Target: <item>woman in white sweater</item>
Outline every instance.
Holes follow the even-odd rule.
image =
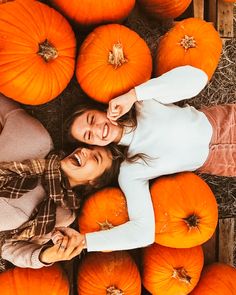
[[[126,197],[129,216],[130,221],[107,231],[89,233],[85,235],[88,251],[130,249],[145,246],[154,242],[154,236],[155,228],[154,215],[149,188],[149,180],[157,177],[182,171],[192,171],[196,170],[219,175],[236,176],[236,165],[235,160],[236,144],[235,105],[219,106],[199,111],[188,105],[182,108],[172,103],[195,96],[202,90],[208,81],[207,76],[203,71],[189,66],[184,66],[172,70],[162,76],[148,81],[136,87],[127,93],[111,100],[107,113],[90,108],[77,110],[69,121],[69,134],[73,139],[90,144],[94,144],[103,146],[112,143],[127,146],[128,150],[127,155],[129,159],[125,160],[120,167],[119,184]],[[129,111],[133,104],[135,104],[136,116],[136,125],[129,120],[122,124],[117,121],[120,117]],[[224,130],[221,133],[221,126]]]

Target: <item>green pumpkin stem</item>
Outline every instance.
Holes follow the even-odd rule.
[[[58,52],[56,48],[46,39],[45,41],[39,44],[39,48],[38,55],[39,55],[43,58],[45,62],[48,62],[57,58],[58,56]]]
[[[106,295],[124,295],[124,292],[123,291],[119,289],[114,286],[111,286],[107,288],[106,291],[107,291]]]
[[[121,43],[119,42],[117,42],[117,43],[113,45],[112,51],[109,52],[108,61],[109,64],[113,65],[115,69],[121,66],[128,61],[124,56],[123,47]]]

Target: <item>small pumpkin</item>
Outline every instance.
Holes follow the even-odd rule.
[[[170,0],[138,0],[138,1],[143,8],[150,14],[155,17],[160,18],[175,18],[181,15],[187,8],[190,4],[192,0],[180,0],[176,1]]]
[[[190,65],[203,70],[208,75],[208,79],[210,80],[218,64],[221,55],[222,47],[222,42],[218,32],[215,29],[212,24],[197,18],[189,18],[175,24],[173,28],[162,37],[158,45],[156,60],[156,75],[158,76],[178,66]]]
[[[64,274],[57,264],[52,266],[46,267],[39,269],[22,268],[16,267],[0,274],[0,295],[14,295],[16,294],[21,295],[50,295],[54,294],[61,295],[69,295],[69,284]]]
[[[13,1],[0,6],[0,91],[5,95],[25,104],[36,105],[45,103],[53,99],[63,91],[69,82],[73,75],[75,62],[75,55],[76,43],[74,34],[68,22],[58,12],[44,4],[37,1]]]
[[[105,188],[95,193],[85,200],[83,207],[80,214],[78,218],[78,224],[80,232],[84,234],[87,233],[92,232],[109,229],[115,226],[125,223],[129,220],[128,216],[125,196],[119,188],[111,187],[109,188]]]
[[[82,261],[78,271],[77,285],[78,287],[78,294],[83,295],[105,295],[120,295],[124,294],[131,295],[141,295],[141,280],[139,272],[136,265],[129,255],[126,251],[118,251],[120,252],[100,253],[88,253]]]
[[[50,0],[58,9],[72,20],[83,26],[94,25],[105,23],[117,22],[127,17],[133,8],[136,0],[96,0],[98,1],[90,0],[70,0],[72,1],[64,0]]]
[[[214,263],[214,264],[206,266],[203,269],[200,280],[195,289],[192,291],[191,295],[231,295],[236,294],[236,269],[232,266],[220,263]]]
[[[151,77],[152,67],[152,60],[150,51],[144,40],[135,32],[124,26],[117,24],[110,24],[98,27],[91,33],[87,36],[80,49],[77,62],[76,71],[76,77],[81,87],[86,94],[99,102],[106,103],[111,99],[128,91],[132,88],[146,81]]]
[[[174,295],[179,294],[184,295],[189,293],[196,285],[199,280],[204,261],[203,252],[201,246],[197,246],[192,248],[184,249],[168,248],[155,243],[148,247],[144,248],[143,263],[143,269],[142,282],[145,288],[153,295]]]
[[[216,199],[209,186],[198,176],[191,172],[178,173],[178,174],[161,177],[156,180],[151,187],[151,193],[155,214],[155,242],[168,247],[181,248],[187,248],[196,246],[201,244],[208,240],[213,234],[216,228],[218,220],[218,211]]]

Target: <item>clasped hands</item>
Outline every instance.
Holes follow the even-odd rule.
[[[71,228],[65,227],[60,227],[62,228],[57,228],[53,233],[51,238],[54,244],[53,246],[49,247],[46,248],[42,250],[39,257],[41,262],[46,264],[50,264],[59,261],[66,260],[70,260],[76,256],[80,254],[83,249],[86,248],[86,243],[85,236],[81,234],[77,231]]]

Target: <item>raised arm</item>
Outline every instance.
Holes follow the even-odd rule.
[[[190,66],[182,66],[173,69],[164,74],[159,77],[150,80],[136,87],[135,86],[135,91],[137,100],[145,100],[154,99],[164,104],[173,103],[185,99],[191,98],[195,96],[204,88],[208,81],[208,77],[205,72],[197,68]]]
[[[87,251],[121,250],[137,248],[146,246],[154,242],[155,232],[155,225],[154,212],[150,194],[148,181],[132,180],[130,176],[120,174],[119,181],[120,185],[126,197],[129,217],[130,221],[124,224],[115,227],[109,230],[107,230],[86,234]]]
[[[147,100],[154,99],[161,103],[166,104],[173,103],[185,99],[191,98],[195,96],[204,88],[208,81],[208,77],[205,72],[197,68],[190,66],[182,66],[173,69],[162,75],[160,77],[154,78],[138,86],[126,93],[113,99],[109,102],[109,106],[107,112],[107,117],[113,122],[128,112],[136,101]]]

